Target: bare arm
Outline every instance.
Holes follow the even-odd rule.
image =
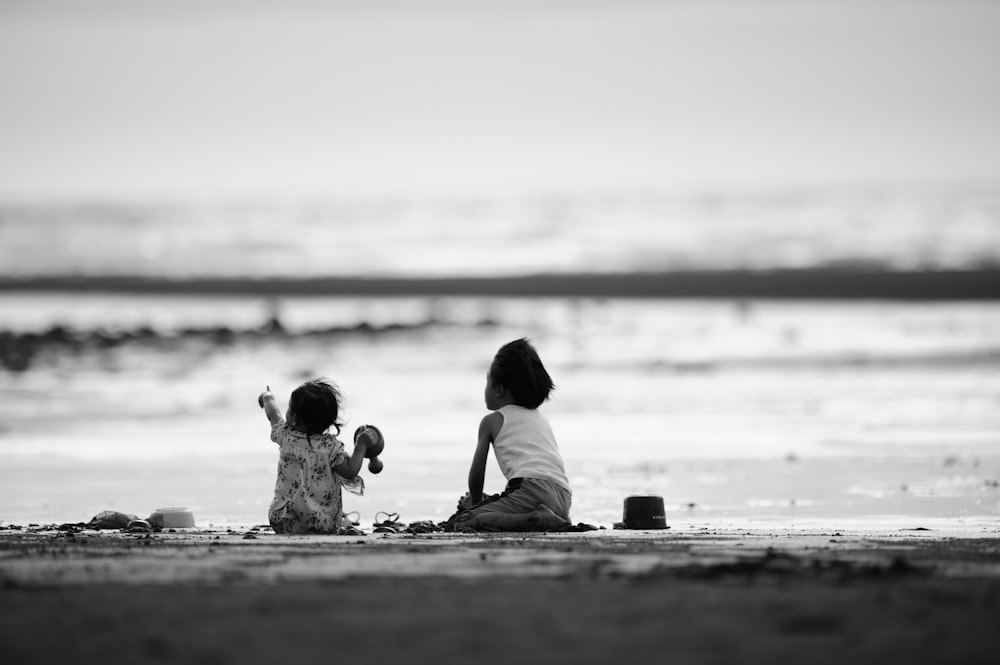
[[[477,444],[470,468],[468,479],[469,490],[468,499],[468,505],[473,506],[482,501],[486,464],[490,446],[493,442],[503,422],[503,416],[498,412],[493,412],[484,417],[480,422]]]
[[[351,455],[347,460],[339,465],[333,467],[333,470],[339,475],[347,479],[355,478],[359,474],[371,440],[366,434],[358,437]]]
[[[264,410],[265,415],[272,425],[272,426],[282,418],[281,412],[276,403],[274,395],[271,392],[268,385],[267,389],[259,395],[258,402],[259,406]]]

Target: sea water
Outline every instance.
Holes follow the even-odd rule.
[[[691,192],[648,194],[612,191],[570,195],[334,198],[257,201],[0,204],[0,274],[6,276],[114,274],[189,277],[233,276],[237,277],[358,275],[445,276],[529,274],[539,272],[593,272],[845,266],[900,269],[973,268],[1000,262],[1000,187],[965,187],[797,189],[741,193]]]
[[[650,492],[664,496],[669,522],[841,523],[858,518],[912,526],[939,520],[995,526],[1000,509],[1000,308],[996,303],[808,302],[563,298],[282,298],[0,292],[0,328],[16,335],[62,326],[75,331],[127,332],[148,326],[156,335],[104,347],[47,347],[23,370],[0,369],[0,523],[85,521],[104,508],[144,515],[161,506],[189,506],[201,525],[265,523],[278,457],[256,397],[269,384],[283,405],[298,382],[322,375],[337,381],[345,396],[343,439],[362,423],[376,423],[388,438],[382,475],[366,474],[367,495],[344,499],[369,524],[380,511],[397,512],[406,520],[447,518],[466,485],[490,359],[500,344],[523,335],[534,340],[558,387],[543,409],[554,426],[574,489],[573,519],[609,526],[620,518],[625,496]],[[608,202],[540,201],[519,207],[472,201],[438,208],[387,201],[330,208],[252,206],[220,208],[110,207],[6,208],[0,221],[4,275],[92,274],[209,275],[334,274],[505,274],[546,269],[820,266],[843,262],[890,267],[974,267],[997,259],[997,198],[977,195],[898,200],[872,197]],[[185,334],[185,329],[224,327],[235,333],[224,339]],[[275,315],[285,327],[282,335],[249,334]],[[491,458],[486,489],[499,492],[503,482]],[[367,228],[335,221],[370,217]]]
[[[606,525],[620,519],[622,498],[633,493],[663,494],[673,519],[839,520],[890,516],[990,520],[1000,508],[998,438],[1000,418],[1000,306],[989,304],[814,303],[523,299],[417,299],[381,302],[292,299],[281,307],[304,333],[275,337],[238,337],[226,344],[174,336],[163,322],[161,337],[102,350],[43,352],[25,372],[6,372],[0,388],[0,516],[7,522],[80,521],[105,508],[140,513],[169,505],[190,506],[203,522],[245,524],[265,521],[278,456],[255,397],[269,385],[284,405],[289,392],[303,380],[324,375],[336,381],[345,395],[345,441],[358,424],[377,423],[387,436],[384,474],[366,474],[366,497],[347,496],[347,505],[371,521],[378,511],[397,512],[409,519],[445,519],[462,491],[482,415],[486,371],[496,347],[524,335],[535,341],[558,387],[543,409],[555,428],[575,492],[574,516]],[[342,321],[353,316],[387,323],[393,311],[402,325],[434,314],[433,324],[309,336],[309,322]],[[49,303],[62,319],[87,320],[89,307],[104,308],[106,298],[51,295],[30,299]],[[268,302],[241,301],[215,308],[227,325],[262,322],[274,309]],[[151,300],[116,296],[116,309],[130,326]],[[487,488],[498,492],[504,483],[491,459]],[[189,318],[206,322],[205,303],[194,298]],[[173,316],[184,319],[184,299],[169,299]],[[8,309],[25,296],[4,296],[0,301]]]

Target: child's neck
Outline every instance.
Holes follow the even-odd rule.
[[[528,409],[530,408],[517,403],[514,400],[510,399],[508,400],[504,400],[500,402],[496,408],[497,411],[507,406],[516,406],[520,408]]]

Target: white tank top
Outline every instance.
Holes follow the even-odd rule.
[[[506,479],[521,478],[547,479],[555,482],[569,490],[570,486],[556,440],[548,420],[536,409],[529,409],[515,405],[507,405],[499,409],[504,421],[494,442],[494,450],[500,468]]]

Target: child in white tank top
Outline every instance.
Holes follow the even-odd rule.
[[[572,496],[562,457],[550,424],[538,408],[547,399],[554,385],[535,349],[525,338],[505,344],[496,354],[488,372],[484,398],[490,412],[480,423],[477,445],[469,472],[469,491],[459,502],[459,512],[452,518],[455,530],[524,531],[556,529],[570,525],[569,513]],[[486,462],[491,444],[508,485],[501,495],[483,498]]]

